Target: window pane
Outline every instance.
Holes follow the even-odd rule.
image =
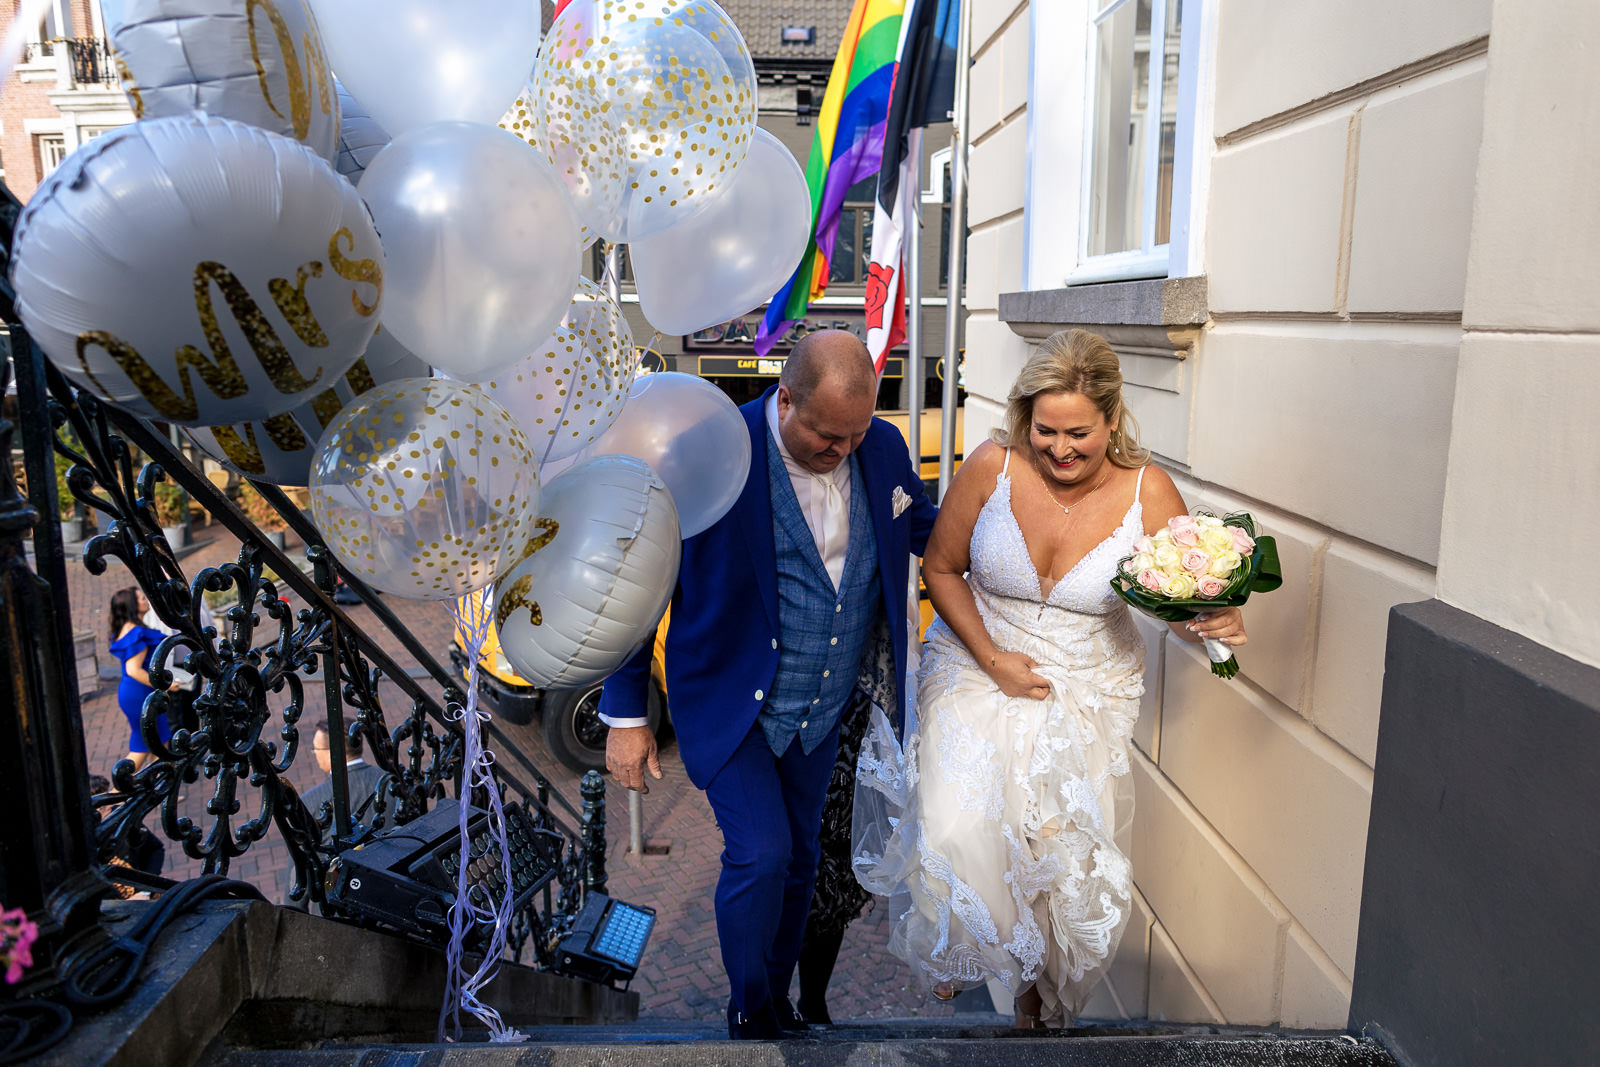
[[[1168,243],[1170,239],[1172,187],[1177,118],[1182,0],[1168,0],[1166,16],[1167,27],[1164,51],[1160,153],[1158,163],[1155,232],[1155,243],[1159,245]]]
[[[856,279],[856,266],[860,255],[857,231],[859,208],[845,207],[841,215],[832,256],[829,263],[829,279],[831,283],[852,284]]]
[[[1096,70],[1088,251],[1091,256],[1141,247],[1143,218],[1144,138],[1148,93],[1149,34],[1138,29],[1149,25],[1151,0],[1128,0],[1096,25]]]

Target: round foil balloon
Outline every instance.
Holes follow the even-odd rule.
[[[339,83],[335,81],[340,105],[341,124],[335,163],[337,171],[353,184],[358,182],[367,165],[390,141],[389,136],[358,101]]]
[[[489,125],[443,121],[399,136],[368,165],[359,187],[381,233],[389,260],[389,301],[384,323],[400,342],[434,366],[457,378],[474,381],[523,357],[554,330],[568,308],[579,277],[580,257],[577,222],[566,192],[545,161],[508,132]]]
[[[749,432],[742,414],[722,390],[695,375],[663,371],[637,378],[629,392],[629,398],[611,428],[583,453],[587,456],[626,454],[644,460],[665,483],[677,506],[682,535],[686,538],[709,528],[733,506],[748,476],[751,457]]]
[[[540,46],[541,5],[523,0],[312,0],[334,70],[383,128],[394,137],[427,124],[446,120],[493,124],[526,81]]]
[[[366,355],[333,386],[296,410],[259,422],[223,426],[190,428],[186,433],[209,457],[241,475],[283,486],[308,485],[311,465],[324,430],[352,399],[374,387],[402,378],[426,377],[429,369],[422,361],[393,342],[380,326]]]
[[[332,162],[340,130],[340,111],[318,27],[302,0],[256,0],[220,4],[213,0],[102,0],[107,29],[124,88],[136,116],[142,119],[186,114],[196,110],[240,121],[298,140]]]
[[[810,239],[810,195],[803,171],[787,148],[768,131],[757,129],[747,157],[725,191],[700,212],[658,234],[636,240],[628,247],[642,313],[651,325],[666,334],[687,335],[741,316],[772,298],[798,265]],[[694,263],[694,270],[684,270],[684,263]]]
[[[620,308],[600,286],[584,277],[561,325],[537,350],[508,368],[479,383],[486,393],[514,413],[531,440],[534,453],[540,464],[575,454],[610,428],[626,401],[639,362],[629,326]]]
[[[614,671],[661,618],[676,585],[680,556],[678,521],[671,495],[645,464],[630,457],[606,456],[579,465],[546,486],[536,537],[529,542],[525,557],[495,584],[494,609],[501,650],[521,677],[541,688],[571,688],[600,680]]]
[[[510,414],[469,383],[413,378],[374,388],[353,400],[325,432],[312,466],[310,492],[313,517],[330,548],[345,566],[375,587],[403,597],[426,600],[454,599],[483,587],[512,564],[531,538],[539,501],[537,470],[525,436]]]
[[[583,109],[583,113],[594,116],[594,120],[584,120],[576,109],[556,116],[547,114],[542,124],[535,126],[531,89],[525,89],[498,124],[542,153],[566,189],[580,224],[581,242],[585,248],[607,229],[622,200],[627,177],[618,136],[593,107]]]
[[[137,122],[97,138],[68,157],[37,191],[21,215],[14,239],[11,275],[22,320],[53,363],[73,382],[142,416],[185,426],[221,425],[260,420],[292,410],[328,389],[360,358],[379,320],[386,260],[370,215],[356,192],[322,158],[298,142],[242,123],[196,114]]]
[[[575,130],[577,166],[587,174],[605,172],[606,162],[598,141],[585,140],[583,133],[603,124],[616,132],[628,174],[623,199],[601,237],[623,242],[658,232],[694,211],[723,188],[745,156],[756,123],[756,79],[750,54],[734,23],[713,0],[571,0],[551,27],[533,76],[534,129]]]

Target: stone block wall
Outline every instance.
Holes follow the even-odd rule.
[[[1136,810],[1130,850],[1141,901],[1117,961],[1090,1015],[1343,1028],[1349,1013],[1390,607],[1434,595],[1449,466],[1492,4],[1489,0],[1420,0],[1335,6],[1232,0],[1216,5],[1209,136],[1196,149],[1210,192],[1193,210],[1202,232],[1209,318],[1195,335],[1164,350],[1130,326],[1105,325],[1123,358],[1128,398],[1149,443],[1192,506],[1251,510],[1280,544],[1286,584],[1246,609],[1252,635],[1233,684],[1213,679],[1200,650],[1149,624],[1145,708],[1136,735]],[[1028,242],[1051,240],[1024,217],[1025,194],[1037,205],[1049,190],[1021,188],[1028,151],[1028,62],[1079,62],[1027,37],[1028,5],[1003,2],[975,7],[966,448],[974,447],[998,418],[1009,383],[1045,329],[1001,320],[999,294],[1019,291]]]

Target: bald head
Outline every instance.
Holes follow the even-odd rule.
[[[801,408],[825,380],[845,396],[876,395],[876,373],[868,350],[859,338],[846,330],[824,330],[808,334],[793,348],[783,368],[778,384],[786,388],[793,403]]]
[[[792,350],[781,375],[776,399],[782,444],[794,460],[814,473],[825,474],[837,468],[861,441],[871,424],[877,396],[875,371],[866,347],[852,334],[838,329],[809,334]]]

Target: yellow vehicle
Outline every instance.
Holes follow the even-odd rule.
[[[500,648],[498,635],[491,625],[479,663],[479,696],[497,716],[521,726],[540,718],[542,735],[553,757],[574,771],[603,768],[607,727],[597,717],[602,682],[571,690],[541,690],[520,678]],[[650,727],[661,737],[670,726],[664,668],[664,644],[671,610],[657,629],[647,710]],[[937,493],[941,414],[938,409],[925,409],[922,416],[920,465],[922,478],[931,495]],[[463,635],[458,631],[450,651],[452,664],[465,680],[468,664]],[[877,413],[906,435],[909,419],[908,411]],[[923,589],[921,628],[924,632],[932,617],[932,608]],[[962,410],[957,409],[957,467],[961,459]]]

